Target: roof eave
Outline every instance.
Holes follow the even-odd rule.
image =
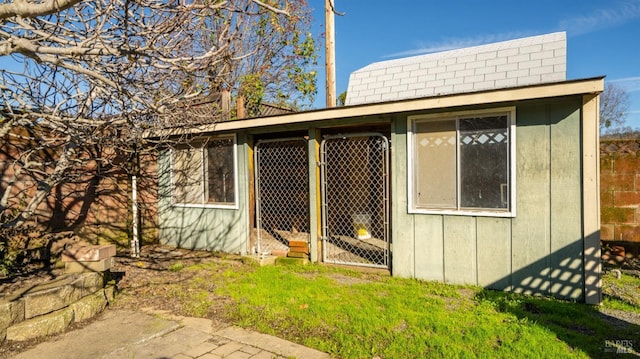
[[[557,97],[586,94],[600,94],[604,89],[604,76],[551,83],[549,83],[454,94],[441,95],[419,98],[323,109],[264,117],[254,118],[209,124],[186,128],[177,128],[148,132],[145,137],[149,138],[195,134],[207,132],[218,132],[239,130],[251,128],[320,121],[330,119],[340,119],[378,115],[386,115],[396,113],[457,107]]]

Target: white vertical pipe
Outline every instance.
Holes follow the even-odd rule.
[[[133,234],[131,244],[131,253],[132,257],[139,257],[139,249],[138,216],[137,193],[137,176],[133,174],[132,179],[132,217],[133,215],[132,226],[133,226],[132,231]]]

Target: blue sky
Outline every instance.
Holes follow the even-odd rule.
[[[627,125],[640,129],[640,0],[574,1],[565,0],[510,1],[440,1],[410,0],[391,1],[375,0],[334,0],[336,10],[346,15],[335,17],[336,37],[336,78],[338,94],[346,90],[350,73],[373,62],[490,43],[566,30],[568,43],[567,58],[567,80],[605,75],[607,82],[615,83],[626,90],[630,98],[630,112],[627,118]],[[324,0],[308,0],[314,11],[314,33],[319,34],[324,33]],[[319,61],[318,76],[318,94],[313,108],[325,108],[324,60],[323,56]]]
[[[500,0],[486,1],[468,0],[446,1],[408,0],[389,1],[385,0],[334,0],[337,11],[347,14],[335,17],[336,33],[336,74],[338,94],[346,90],[350,73],[373,62],[507,40],[559,31],[567,31],[568,50],[567,79],[574,79],[606,75],[606,81],[615,83],[626,90],[630,98],[630,112],[627,118],[627,125],[640,129],[640,0],[549,0],[527,1]],[[314,10],[314,34],[319,35],[324,33],[324,0],[307,0]],[[324,77],[324,57],[320,57],[318,70],[318,94],[313,108],[325,108]],[[0,58],[0,67],[15,66],[9,63],[7,58]]]

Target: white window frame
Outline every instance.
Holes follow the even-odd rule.
[[[449,112],[433,114],[408,116],[407,121],[407,185],[408,213],[469,216],[492,217],[516,217],[516,107],[502,107],[489,109]],[[508,119],[509,145],[509,204],[507,209],[480,209],[476,210],[467,208],[456,209],[446,208],[441,209],[435,208],[425,208],[417,207],[415,201],[416,190],[415,185],[415,160],[414,145],[415,126],[417,122],[427,121],[448,120],[453,120],[471,116],[486,117],[493,115],[507,115]],[[458,182],[455,196],[460,197],[460,186]],[[460,165],[458,156],[456,156],[456,166],[459,170]],[[459,129],[456,127],[456,133],[458,138]],[[457,178],[459,182],[459,176]]]
[[[206,149],[208,140],[232,139],[233,143],[234,198],[233,203],[208,203],[205,197],[207,193],[206,187],[202,190],[202,199],[201,203],[186,203],[176,202],[175,191],[176,190],[174,167],[175,151],[180,149],[171,148],[170,153],[171,197],[172,205],[176,207],[209,208],[232,209],[239,209],[238,195],[239,191],[238,185],[237,134],[226,135],[212,136],[194,139],[192,142],[198,144],[193,147],[201,151],[203,160],[200,172],[203,180],[201,181],[203,188],[208,185],[207,171],[207,153]]]

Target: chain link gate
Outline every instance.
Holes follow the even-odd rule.
[[[362,133],[324,137],[321,146],[322,218],[323,262],[373,267],[389,268],[390,263],[388,174],[389,142],[384,135],[376,133]]]
[[[302,138],[288,138],[284,139],[261,140],[256,143],[254,157],[256,175],[255,184],[256,201],[257,253],[262,254],[269,254],[273,251],[289,251],[289,241],[304,241],[309,244],[309,186],[307,141]]]

